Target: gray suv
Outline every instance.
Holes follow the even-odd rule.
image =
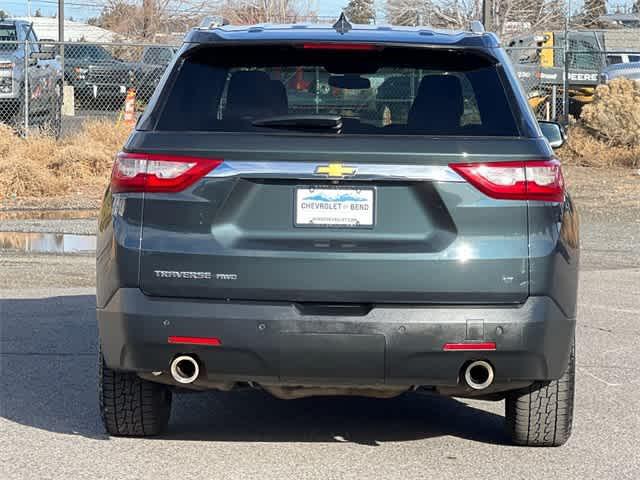
[[[27,117],[30,125],[37,125],[48,128],[55,136],[60,135],[63,75],[60,64],[54,57],[54,53],[42,49],[30,22],[18,20],[0,20],[0,122],[10,123],[19,130],[23,130]],[[27,46],[25,51],[25,41]]]
[[[494,35],[481,32],[443,32],[420,28],[359,26],[342,21],[335,25],[222,27],[192,30],[169,66],[134,131],[118,155],[102,208],[97,249],[97,313],[101,343],[100,404],[104,423],[109,434],[139,436],[161,434],[169,420],[172,395],[187,390],[260,388],[283,400],[318,395],[356,395],[389,398],[412,391],[506,401],[506,428],[515,444],[537,446],[560,446],[570,437],[574,397],[574,341],[579,250],[578,220],[553,149],[565,140],[558,124],[539,124],[532,115],[508,59]],[[404,114],[381,113],[379,102],[390,101],[410,104]],[[397,92],[389,92],[395,78],[405,78]]]

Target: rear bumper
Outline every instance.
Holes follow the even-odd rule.
[[[565,370],[576,321],[566,317],[552,300],[546,297],[531,297],[522,305],[510,307],[379,306],[353,315],[340,315],[333,311],[331,315],[303,314],[296,305],[284,303],[227,302],[147,297],[139,289],[119,289],[104,309],[97,310],[101,344],[106,363],[110,368],[145,373],[159,371],[167,372],[172,358],[181,353],[194,354],[200,361],[207,380],[211,382],[254,382],[266,385],[353,385],[426,386],[439,388],[458,387],[461,367],[470,360],[487,359],[495,369],[495,390],[505,390],[518,383],[559,378]],[[496,342],[496,351],[476,352],[442,351],[445,343],[466,341]],[[221,342],[220,346],[169,345],[168,336],[217,337]]]

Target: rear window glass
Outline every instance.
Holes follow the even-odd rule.
[[[16,50],[17,46],[15,43],[1,43],[2,42],[13,42],[17,41],[17,31],[14,25],[0,25],[0,47],[0,51],[11,51]]]
[[[260,121],[277,117],[295,117],[285,129],[328,133],[319,128],[312,129],[301,127],[317,116],[336,116],[341,118],[341,134],[369,134],[491,136],[518,136],[518,130],[496,67],[490,60],[476,53],[390,47],[368,51],[317,50],[292,47],[201,48],[179,63],[175,81],[167,87],[167,98],[157,124],[159,130],[225,131],[234,132],[256,131],[274,132]]]

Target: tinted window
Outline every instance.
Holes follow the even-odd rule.
[[[182,61],[174,83],[169,88],[167,101],[158,124],[160,130],[245,131],[269,131],[252,125],[254,121],[280,115],[339,115],[343,121],[342,134],[373,134],[515,136],[518,132],[497,68],[487,57],[462,51],[427,51],[415,49],[393,48],[365,52],[335,51],[310,51],[293,47],[237,47],[233,50],[219,47],[215,49],[201,49]]]
[[[17,31],[15,25],[9,25],[5,24],[0,26],[0,41],[17,41]]]
[[[17,31],[14,25],[8,25],[0,25],[0,51],[7,51],[11,52],[16,50],[19,45],[16,43],[9,43],[11,42],[15,42],[18,40],[17,35]],[[1,43],[3,42],[10,42],[8,43]]]
[[[610,55],[608,56],[607,57],[607,63],[610,65],[622,63],[622,57],[619,55]]]

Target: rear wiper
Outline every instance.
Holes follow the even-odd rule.
[[[334,133],[340,133],[343,125],[342,117],[338,115],[283,115],[279,116],[275,116],[258,119],[253,121],[252,125],[258,127],[286,129],[291,129],[327,131]]]

